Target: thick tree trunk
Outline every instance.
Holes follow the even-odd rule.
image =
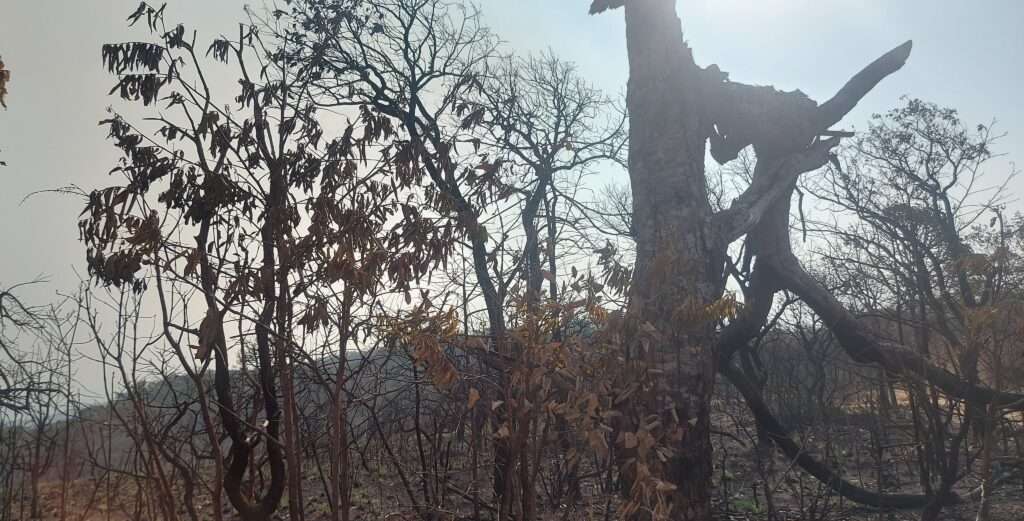
[[[680,320],[687,310],[702,310],[722,296],[722,257],[711,230],[711,208],[707,200],[704,162],[708,123],[700,112],[700,71],[683,41],[681,25],[672,0],[637,0],[626,4],[627,41],[630,67],[627,101],[630,118],[629,171],[633,197],[633,218],[637,255],[627,319],[634,334],[628,335],[627,358],[653,366],[642,409],[661,417],[660,438],[674,451],[661,477],[676,487],[669,494],[669,519],[688,520],[710,520],[710,491],[712,467],[709,407],[716,369],[712,338],[713,320]],[[626,468],[627,480],[634,477]]]
[[[845,346],[866,340],[857,328],[834,324],[848,315],[827,292],[822,297],[802,270],[789,249],[788,202],[799,174],[824,166],[842,134],[829,131],[876,83],[904,65],[912,43],[897,46],[854,76],[833,99],[820,106],[802,94],[730,82],[716,67],[699,68],[685,43],[673,0],[594,0],[591,13],[624,6],[630,74],[627,103],[630,118],[629,169],[633,200],[633,231],[636,242],[636,260],[625,327],[625,358],[647,378],[643,392],[626,406],[619,430],[624,438],[632,429],[653,435],[657,442],[673,450],[668,462],[653,469],[634,464],[640,453],[623,441],[622,469],[635,503],[641,470],[651,470],[659,490],[669,493],[668,506],[660,505],[654,514],[685,521],[709,519],[712,460],[708,411],[721,341],[715,334],[715,311],[724,291],[723,265],[727,244],[753,231],[747,240],[759,263],[767,256],[774,275],[807,301],[829,324]],[[708,200],[704,166],[706,143],[710,137],[713,157],[725,162],[751,143],[759,157],[752,184],[727,210],[715,215]],[[749,328],[760,329],[765,309],[733,324],[731,336],[742,336]]]

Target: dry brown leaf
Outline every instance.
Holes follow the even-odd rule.
[[[5,99],[7,92],[6,84],[10,81],[10,71],[5,68],[4,62],[0,58],[0,106],[2,106],[6,109],[7,107]]]
[[[199,345],[194,347],[196,350],[195,357],[200,360],[204,361],[208,360],[217,339],[221,326],[220,314],[209,308],[206,315],[200,324],[199,333]]]

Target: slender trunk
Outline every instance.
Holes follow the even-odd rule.
[[[42,439],[42,433],[37,430],[33,444],[32,455],[30,461],[30,503],[29,514],[32,519],[37,519],[41,518],[39,501],[40,463]]]
[[[347,400],[344,391],[347,367],[347,345],[351,325],[352,289],[346,288],[343,295],[342,316],[339,325],[340,335],[337,366],[331,404],[332,406],[330,440],[330,449],[331,505],[335,521],[349,521],[351,497],[349,478]]]
[[[981,473],[983,481],[980,502],[976,521],[989,521],[991,514],[991,495],[993,491],[994,483],[992,453],[995,442],[995,431],[1001,416],[999,405],[992,403],[988,405],[982,426],[983,432],[982,436]],[[997,345],[991,347],[995,359],[992,365],[994,370],[994,386],[996,391],[1002,391],[1003,383],[1001,346]]]
[[[282,346],[278,354],[280,362],[281,392],[283,400],[283,419],[284,441],[288,473],[288,508],[290,521],[302,521],[304,516],[302,494],[302,470],[297,415],[297,407],[295,397],[295,388],[291,362],[287,347]]]
[[[556,245],[558,233],[556,216],[557,194],[552,194],[550,198],[545,199],[545,209],[547,224],[547,254],[548,270],[550,274],[549,283],[549,296],[551,301],[557,304],[559,301],[559,291],[557,273]],[[563,334],[562,332],[563,326],[562,321],[558,320],[555,325],[555,329],[552,335],[552,339],[556,342],[561,342]]]
[[[283,422],[285,455],[288,473],[288,508],[290,521],[302,521],[304,517],[302,490],[302,471],[296,397],[291,350],[292,350],[291,328],[292,306],[290,287],[288,278],[291,266],[285,237],[283,233],[276,238],[279,263],[277,271],[277,292],[276,319],[278,334],[275,338],[275,351],[281,383],[281,393],[283,401]]]
[[[993,484],[992,465],[992,447],[995,442],[994,429],[994,420],[999,416],[996,404],[989,404],[987,414],[984,419],[982,439],[981,470],[982,481],[981,496],[977,514],[976,521],[987,521],[990,519],[991,507],[991,496]]]

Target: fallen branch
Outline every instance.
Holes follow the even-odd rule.
[[[758,424],[776,446],[789,458],[811,475],[845,498],[858,503],[878,508],[907,510],[908,509],[920,509],[932,503],[935,498],[927,495],[909,494],[881,494],[853,484],[845,479],[826,465],[818,461],[789,437],[787,429],[777,420],[759,392],[743,373],[729,363],[722,363],[718,371],[725,376],[742,395]],[[940,499],[943,506],[963,503],[963,498],[954,493]]]

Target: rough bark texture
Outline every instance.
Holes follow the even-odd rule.
[[[911,41],[896,47],[854,75],[834,97],[820,106],[799,91],[788,92],[730,82],[717,66],[698,68],[683,40],[674,0],[593,0],[592,14],[624,6],[630,71],[627,102],[630,118],[629,170],[633,199],[633,227],[637,253],[626,323],[626,357],[652,366],[645,398],[630,406],[638,413],[620,429],[631,429],[644,422],[637,415],[657,413],[663,439],[673,443],[674,454],[661,476],[676,487],[670,492],[668,519],[710,520],[711,453],[708,410],[717,363],[743,393],[760,425],[775,444],[803,468],[842,495],[860,503],[889,508],[924,508],[924,519],[937,513],[942,506],[964,500],[945,487],[928,495],[881,495],[853,485],[832,470],[802,452],[772,415],[755,389],[729,361],[765,326],[774,293],[785,288],[800,298],[824,320],[852,360],[876,364],[888,373],[930,383],[952,397],[963,399],[973,406],[989,404],[1007,409],[1024,409],[1024,396],[985,388],[933,364],[920,353],[903,345],[881,341],[803,268],[790,247],[790,203],[799,175],[823,167],[840,138],[851,134],[830,130],[879,82],[902,67],[910,55]],[[749,250],[745,265],[755,261],[745,292],[746,309],[717,335],[709,319],[704,326],[693,320],[693,314],[720,299],[724,291],[723,264],[728,243],[745,236]],[[752,144],[758,160],[750,187],[726,210],[715,214],[708,203],[704,173],[705,143],[710,140],[712,157],[723,163],[734,159],[740,150]],[[635,477],[623,466],[627,480]]]
[[[683,40],[682,25],[676,13],[674,0],[596,1],[591,5],[591,13],[624,6],[630,74],[627,101],[630,118],[629,170],[633,200],[633,229],[636,242],[636,261],[627,315],[626,360],[639,360],[657,369],[650,373],[646,397],[635,406],[634,415],[622,428],[631,429],[644,422],[639,416],[654,413],[660,418],[660,437],[674,451],[661,476],[675,486],[670,494],[667,518],[687,521],[710,519],[710,488],[712,467],[709,408],[720,349],[760,328],[776,288],[761,276],[757,304],[728,331],[716,340],[715,317],[701,317],[702,312],[721,299],[724,291],[724,257],[729,243],[752,231],[752,249],[788,252],[788,202],[799,174],[824,166],[841,135],[826,128],[841,119],[876,83],[902,66],[911,50],[909,42],[884,55],[855,76],[828,104],[821,106],[803,94],[733,83],[715,66],[699,68]],[[709,204],[705,175],[705,145],[710,138],[713,157],[722,162],[731,160],[740,149],[752,144],[759,157],[754,182],[729,210],[716,215]],[[635,477],[624,464],[627,481]]]
[[[661,417],[663,426],[669,430],[676,421],[684,431],[667,466],[665,477],[677,487],[670,498],[672,520],[701,520],[710,519],[710,480],[712,471],[709,408],[715,373],[715,358],[711,341],[713,331],[707,323],[680,329],[677,315],[689,305],[704,307],[722,296],[722,252],[715,242],[711,225],[712,210],[707,198],[703,153],[710,123],[700,111],[702,74],[684,43],[673,0],[649,0],[627,3],[625,11],[630,74],[627,102],[631,118],[629,168],[634,204],[633,215],[637,254],[630,304],[626,315],[634,328],[649,327],[644,342],[633,341],[626,356],[641,358],[665,371],[649,382],[652,399],[648,405]]]

